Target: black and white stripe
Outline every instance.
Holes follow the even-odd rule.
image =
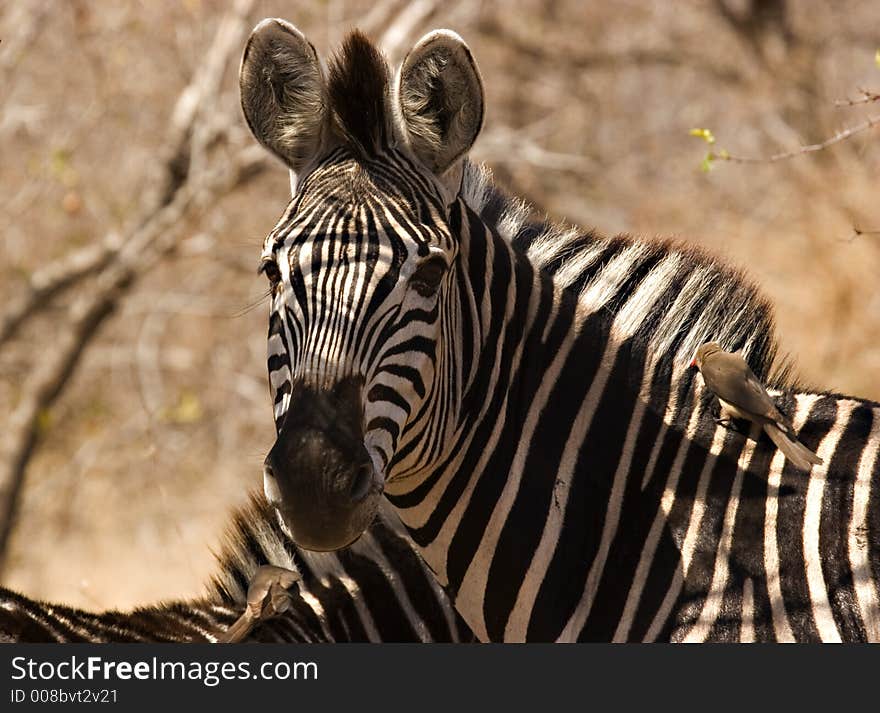
[[[263,260],[277,268],[270,324],[270,375],[279,430],[291,408],[291,384],[304,381],[321,390],[354,373],[364,381],[365,445],[384,481],[384,487],[424,557],[481,640],[878,640],[880,563],[879,406],[866,401],[796,389],[785,369],[770,371],[776,356],[771,309],[741,274],[694,250],[668,242],[602,236],[528,221],[526,208],[495,190],[487,174],[466,162],[438,174],[418,139],[405,99],[394,109],[397,125],[367,152],[349,136],[370,131],[345,125],[360,103],[375,109],[406,95],[408,57],[394,95],[366,98],[331,89],[335,121],[342,123],[330,151],[318,145],[310,162],[288,163],[299,174],[294,200],[266,243]],[[808,475],[790,466],[766,439],[749,438],[714,423],[711,398],[687,366],[697,346],[710,340],[742,353],[793,419],[800,440],[825,460]],[[424,110],[482,102],[475,81],[446,86],[442,72],[430,78]],[[412,274],[432,251],[443,257],[447,270],[438,291],[426,297],[411,287]],[[335,76],[384,75],[384,68],[346,64],[354,38],[334,67]],[[458,196],[447,202],[439,185],[452,174],[462,176]],[[410,53],[421,57],[436,40],[431,34]],[[470,55],[444,34],[444,50]],[[254,131],[270,149],[279,143]],[[447,135],[434,136],[443,155]],[[436,66],[452,62],[442,51]]]
[[[34,643],[39,642],[214,642],[243,612],[248,584],[259,566],[271,564],[297,570],[303,579],[291,588],[291,608],[282,615],[258,625],[246,640],[252,642],[457,642],[473,640],[471,634],[413,548],[395,517],[385,512],[357,544],[345,552],[320,554],[298,550],[285,534],[274,513],[262,497],[255,497],[247,507],[237,512],[219,558],[219,570],[203,598],[141,607],[130,612],[108,611],[96,613],[31,599],[0,587],[0,642]]]
[[[489,304],[484,333],[498,320],[498,340],[515,354],[477,402],[499,404],[476,419],[485,430],[452,446],[455,456],[415,484],[387,490],[412,534],[479,638],[517,640],[880,640],[878,597],[880,574],[880,461],[880,407],[872,402],[790,389],[784,374],[770,375],[774,348],[769,310],[740,276],[693,251],[666,244],[570,233],[517,221],[515,203],[480,237],[516,264],[524,257],[557,291],[544,314],[539,305],[519,320],[510,317],[519,301],[534,303],[534,272],[516,285],[519,295],[485,286]],[[827,463],[806,475],[786,463],[768,440],[755,442],[713,423],[710,397],[686,367],[696,345],[715,338],[746,355],[758,372],[775,383],[774,394],[806,440]],[[577,296],[572,308],[559,289]],[[487,204],[471,206],[485,216]]]

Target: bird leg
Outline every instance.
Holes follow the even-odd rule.
[[[711,414],[714,422],[717,425],[722,425],[726,427],[730,426],[732,419],[730,415],[726,413],[722,413],[722,407],[718,399],[714,398],[712,402]]]
[[[713,420],[715,424],[733,431],[742,435],[749,435],[749,429],[743,430],[739,423],[741,419],[736,418],[736,416],[722,406],[719,400],[716,399],[712,412]]]
[[[302,577],[298,572],[280,567],[265,564],[257,570],[250,583],[247,594],[245,611],[226,631],[218,636],[218,643],[238,643],[245,639],[258,623],[268,620],[285,612],[290,607],[290,596],[287,590]]]

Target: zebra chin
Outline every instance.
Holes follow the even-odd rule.
[[[296,545],[302,549],[319,552],[329,552],[343,549],[355,543],[374,521],[378,511],[380,497],[371,497],[363,505],[352,512],[334,515],[331,523],[302,516],[303,512],[285,506],[283,502],[274,503],[279,523],[284,534]]]
[[[317,389],[299,384],[294,386],[289,408],[274,444],[264,462],[264,489],[267,499],[276,509],[287,533],[298,546],[311,550],[328,551],[341,549],[355,542],[372,523],[376,515],[383,490],[383,479],[376,471],[364,444],[361,401],[362,381],[358,379],[345,379],[330,389]]]
[[[309,487],[300,488],[283,477],[279,478],[275,470],[266,464],[263,470],[263,489],[269,502],[274,506],[284,532],[299,547],[320,552],[339,550],[354,544],[375,519],[383,489],[377,485],[371,464],[368,471],[366,464],[355,475],[347,492],[334,497]]]
[[[312,551],[332,551],[342,549],[354,543],[372,523],[377,513],[382,490],[371,484],[361,486],[366,492],[354,494],[349,498],[339,498],[334,501],[312,494],[312,496],[286,492],[271,468],[264,466],[264,492],[269,503],[274,506],[285,534],[298,546]]]

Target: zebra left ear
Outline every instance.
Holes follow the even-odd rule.
[[[472,146],[482,126],[484,111],[483,87],[479,72],[469,49],[460,36],[450,30],[437,30],[423,37],[407,55],[398,74],[396,86],[396,102],[411,149],[438,177],[450,179],[461,174],[460,160]]]

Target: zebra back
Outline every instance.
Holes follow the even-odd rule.
[[[261,495],[254,495],[246,506],[236,511],[219,556],[219,567],[204,597],[160,603],[125,612],[113,610],[95,613],[34,599],[0,587],[0,643],[134,642],[214,642],[243,612],[248,584],[260,565],[271,564],[298,571],[303,579],[291,588],[291,607],[281,616],[259,624],[245,640],[251,642],[341,642],[345,641],[456,642],[472,640],[472,636],[392,515],[384,511],[362,539],[345,553],[310,553],[296,549]]]
[[[95,613],[63,605],[32,599],[8,589],[0,588],[0,643],[75,643],[212,642],[216,640],[216,635],[234,622],[242,610],[205,599],[178,601],[138,608],[130,612],[111,610]]]

